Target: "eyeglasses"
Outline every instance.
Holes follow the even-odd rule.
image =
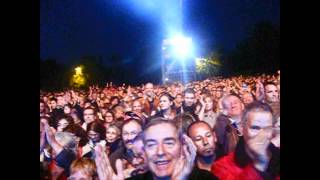
[[[139,133],[134,131],[132,132],[124,132],[121,134],[125,137],[126,137],[130,136],[128,135],[135,136]]]

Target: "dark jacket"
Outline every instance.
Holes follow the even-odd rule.
[[[200,169],[196,167],[195,166],[191,173],[187,179],[188,180],[217,180],[218,178],[208,171]],[[151,172],[149,171],[143,174],[139,174],[139,175],[128,178],[125,180],[153,180],[153,177]]]

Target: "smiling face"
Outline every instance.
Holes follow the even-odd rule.
[[[148,165],[154,176],[163,178],[164,177],[170,177],[172,174],[178,160],[181,155],[181,150],[182,146],[179,140],[177,129],[172,125],[163,123],[161,124],[154,125],[148,128],[145,132],[144,143],[144,147],[145,151],[148,161]]]

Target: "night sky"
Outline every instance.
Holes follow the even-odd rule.
[[[55,58],[60,62],[65,62],[74,60],[86,55],[98,55],[106,59],[115,53],[121,54],[122,57],[129,60],[140,52],[140,48],[148,48],[155,59],[159,58],[159,53],[161,50],[161,41],[168,33],[168,29],[178,24],[178,20],[171,17],[179,17],[179,5],[177,0],[41,0],[40,13],[40,55],[41,59]],[[280,18],[280,0],[183,0],[183,18],[182,22],[183,30],[185,34],[192,37],[197,46],[197,55],[204,55],[213,47],[221,47],[228,52],[235,47],[236,43],[245,38],[253,25],[262,20],[271,21],[272,23],[279,24]],[[166,21],[169,19],[173,21]]]

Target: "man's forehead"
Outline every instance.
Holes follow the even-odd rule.
[[[248,121],[249,125],[272,125],[272,114],[270,112],[266,112],[258,111],[256,112],[249,112],[248,117]]]
[[[178,138],[178,132],[176,128],[169,124],[164,124],[164,123],[162,124],[158,124],[148,128],[149,129],[145,130],[145,136],[146,140],[151,139],[157,139],[174,138]]]
[[[140,129],[141,129],[141,127],[138,123],[134,121],[131,121],[127,123],[128,124],[123,125],[123,130],[132,130],[135,129],[133,130]]]

